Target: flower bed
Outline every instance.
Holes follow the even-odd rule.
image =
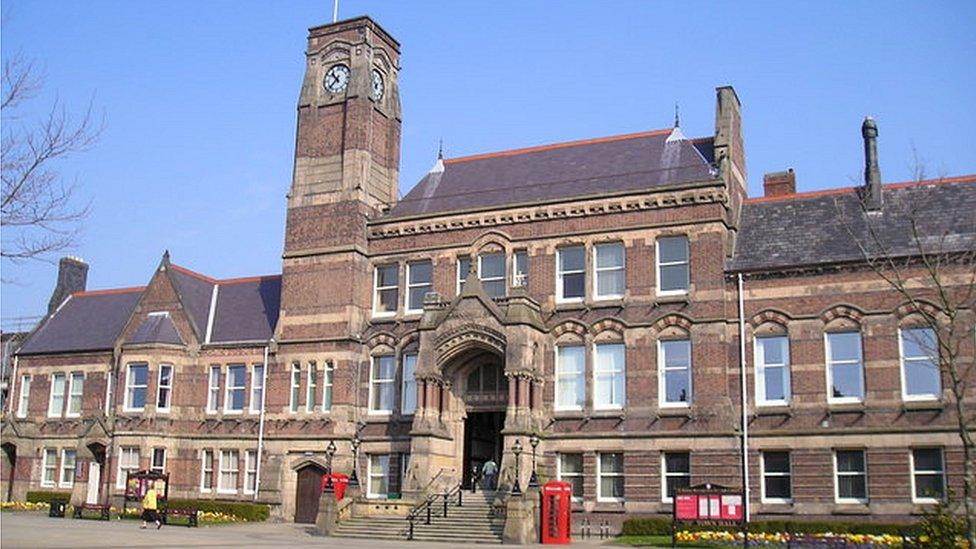
[[[220,524],[243,523],[250,522],[247,518],[224,512],[216,511],[200,511],[198,515],[199,524]],[[0,502],[0,511],[22,512],[29,511],[39,511],[48,512],[50,504],[46,502],[33,502],[12,501],[8,502]],[[137,506],[129,507],[124,509],[112,506],[109,511],[118,520],[124,519],[131,520],[141,519],[142,512]],[[69,505],[66,509],[66,516],[72,516],[73,506]]]
[[[784,532],[749,532],[749,544],[766,545],[785,545],[790,542],[798,542],[828,545],[839,544],[852,545],[858,547],[901,547],[904,542],[916,542],[924,544],[929,541],[924,536],[920,536],[918,540],[891,534],[870,534],[836,533],[827,532],[819,533],[791,534]],[[718,545],[731,544],[742,544],[743,532],[715,531],[711,530],[693,531],[682,530],[676,533],[675,540],[680,543],[707,544],[713,543]]]
[[[49,511],[49,503],[45,502],[33,502],[11,501],[6,502],[0,502],[0,510],[5,511]]]

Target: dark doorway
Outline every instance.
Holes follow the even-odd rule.
[[[494,460],[496,465],[500,466],[503,442],[501,432],[504,425],[505,412],[469,412],[465,421],[463,471],[463,477],[462,481],[465,487],[470,487],[472,478],[481,471],[481,466],[490,459]]]
[[[310,464],[297,471],[297,477],[295,523],[315,524],[317,518],[321,486],[321,477],[325,474],[325,470],[314,464]]]
[[[7,467],[7,486],[8,486],[4,501],[12,501],[12,495],[17,462],[16,447],[13,443],[5,443],[1,446],[6,457]]]

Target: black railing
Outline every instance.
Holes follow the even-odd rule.
[[[407,516],[409,527],[407,539],[412,540],[414,536],[415,523],[418,518],[423,516],[425,524],[430,525],[432,517],[434,513],[434,507],[440,499],[443,503],[443,518],[448,517],[449,513],[450,502],[456,497],[456,506],[461,507],[463,504],[463,495],[462,485],[460,482],[451,489],[442,494],[435,494],[427,496],[424,501],[420,503],[411,509]]]

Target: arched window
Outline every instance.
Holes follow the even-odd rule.
[[[485,363],[470,372],[467,379],[466,389],[468,393],[495,393],[506,389],[506,382],[503,376],[502,369],[498,363]]]

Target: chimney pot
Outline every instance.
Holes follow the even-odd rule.
[[[785,196],[795,194],[796,190],[796,182],[794,170],[791,168],[785,171],[774,172],[765,174],[763,180],[765,197]]]

